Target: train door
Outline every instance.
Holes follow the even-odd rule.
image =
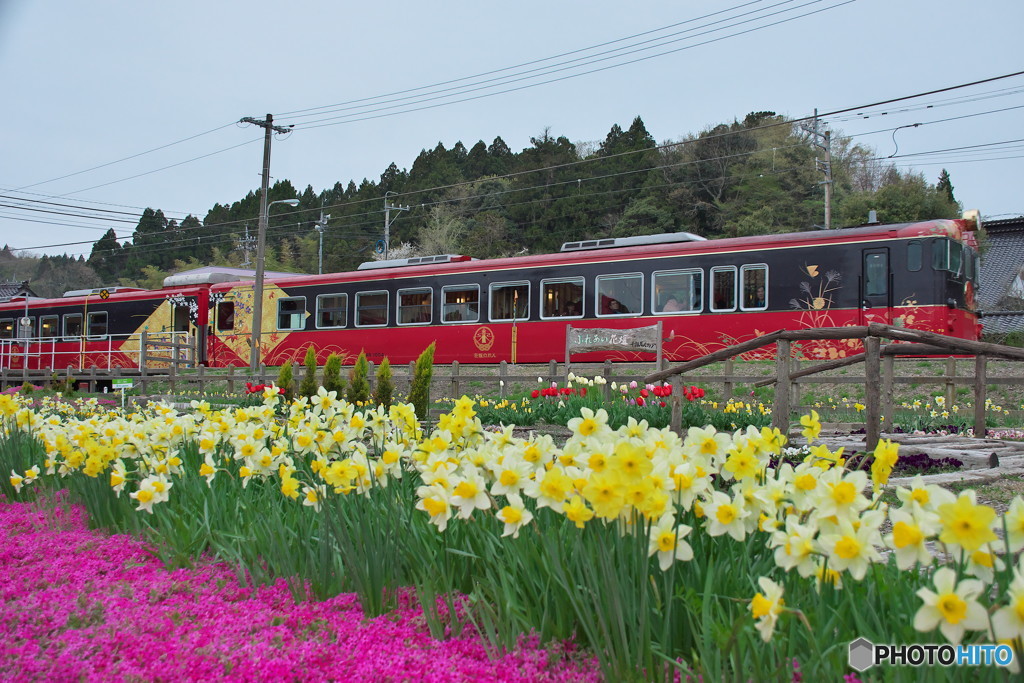
[[[195,334],[191,325],[189,305],[185,303],[172,304],[171,339],[175,344],[184,345],[175,349],[174,357],[185,359],[191,362],[196,361],[193,351],[187,347],[193,344]]]
[[[860,279],[861,287],[860,324],[865,325],[872,322],[892,324],[890,261],[888,248],[872,248],[863,250],[862,255],[862,274]]]

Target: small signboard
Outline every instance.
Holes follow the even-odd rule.
[[[571,354],[597,351],[609,351],[622,350],[643,352],[656,354],[656,367],[660,368],[662,364],[662,322],[655,325],[643,327],[622,329],[614,328],[577,328],[567,325],[566,336],[566,366],[568,372]]]
[[[125,390],[133,388],[133,378],[113,378],[112,381],[112,386],[114,390]]]
[[[647,327],[624,329],[584,328],[574,328],[570,326],[567,332],[567,352],[572,353],[581,353],[590,351],[611,350],[629,350],[656,353],[660,347],[660,325],[654,325]]]
[[[99,293],[100,298],[104,300],[108,299],[110,295],[110,292],[106,289],[102,289]]]

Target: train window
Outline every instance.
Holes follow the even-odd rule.
[[[347,322],[348,294],[326,294],[317,296],[317,309],[316,328],[340,328],[345,326]]]
[[[188,332],[190,326],[189,309],[187,305],[177,305],[172,307],[172,326],[174,332]]]
[[[432,319],[432,288],[418,288],[416,289],[402,289],[398,291],[398,323],[402,325],[409,324],[429,324]]]
[[[525,282],[493,283],[490,288],[490,321],[517,320],[526,320],[529,316],[529,283]]]
[[[948,240],[942,239],[937,239],[932,242],[932,261],[933,269],[938,270],[947,270],[949,262],[948,253]]]
[[[82,314],[66,314],[64,317],[64,337],[70,339],[76,339],[82,336]]]
[[[356,325],[360,327],[377,326],[385,326],[388,321],[388,308],[389,294],[385,291],[372,291],[370,292],[360,292],[356,294]]]
[[[641,273],[601,276],[597,277],[597,308],[599,316],[635,315],[643,312],[643,277]]]
[[[583,313],[582,308],[584,293],[584,281],[583,277],[558,279],[541,280],[541,318],[581,318]]]
[[[479,318],[479,307],[480,289],[478,285],[450,285],[442,288],[442,316],[444,322],[477,322]]]
[[[107,312],[103,311],[93,312],[88,313],[88,327],[87,338],[93,340],[106,338],[108,330],[108,319]]]
[[[962,263],[962,254],[960,244],[952,241],[947,241],[948,247],[948,271],[955,275],[959,275],[961,273]]]
[[[973,249],[965,244],[962,248],[963,252],[962,256],[965,278],[969,280],[974,280],[976,276],[976,262],[977,256]]]
[[[671,313],[680,312],[689,313],[702,311],[703,305],[703,284],[704,274],[702,269],[693,269],[689,270],[662,271],[653,273],[652,302],[652,310],[661,313]]]
[[[11,339],[14,335],[14,319],[0,319],[0,339]]]
[[[865,275],[864,294],[867,296],[882,296],[887,294],[888,274],[887,254],[883,252],[874,252],[864,254],[864,271]]]
[[[736,309],[736,284],[737,270],[735,266],[718,266],[711,269],[712,288],[711,311],[730,311]]]
[[[55,315],[49,315],[47,316],[41,316],[39,334],[43,338],[53,338],[57,337],[59,333],[58,329],[59,325],[59,317]]]
[[[913,240],[908,243],[907,250],[907,270],[911,272],[916,272],[921,270],[923,258],[923,249],[922,242],[918,240]]]
[[[740,272],[742,297],[741,310],[765,310],[767,306],[767,282],[768,266],[763,264],[742,266]]]
[[[221,301],[217,307],[217,314],[216,318],[218,331],[230,331],[234,329],[235,309],[235,303],[232,301]]]
[[[277,327],[278,330],[302,330],[305,326],[305,297],[285,297],[278,300]]]

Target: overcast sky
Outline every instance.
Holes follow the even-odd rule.
[[[935,181],[943,167],[949,170],[958,200],[993,219],[1024,215],[1024,76],[877,107],[861,106],[1023,71],[1024,4],[1019,0],[746,0],[700,2],[523,0],[507,3],[425,0],[378,3],[177,0],[173,2],[37,0],[0,0],[0,81],[4,102],[0,166],[0,243],[40,252],[89,254],[90,245],[44,246],[98,239],[109,226],[126,240],[144,207],[160,208],[170,217],[203,216],[214,203],[232,203],[260,186],[262,130],[235,122],[273,112],[277,125],[296,124],[293,134],[274,140],[271,175],[319,192],[339,181],[377,179],[391,161],[408,169],[421,149],[502,138],[518,153],[547,128],[574,141],[601,141],[615,122],[626,128],[638,114],[658,142],[670,141],[753,111],[770,110],[793,117],[857,107],[854,112],[828,118],[834,134],[845,134]]]

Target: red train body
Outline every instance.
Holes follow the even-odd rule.
[[[632,329],[662,323],[664,356],[671,360],[690,359],[773,330],[860,325],[877,321],[977,340],[980,332],[975,300],[978,266],[975,218],[712,240],[681,233],[567,244],[560,253],[487,260],[448,256],[366,264],[357,271],[311,276],[276,277],[265,280],[260,360],[270,366],[301,359],[312,344],[321,364],[331,352],[351,363],[361,350],[372,360],[407,363],[436,341],[435,362],[494,363],[503,360],[531,364],[565,357],[567,328]],[[216,367],[249,365],[253,294],[252,280],[165,287],[161,290],[105,290],[59,299],[32,299],[0,304],[0,365],[7,367],[129,367],[139,364],[139,335],[189,336],[197,341],[197,361]],[[860,351],[859,341],[802,344],[801,354],[814,358],[839,358]],[[652,354],[632,351],[603,351],[574,356],[574,360],[651,360]]]

